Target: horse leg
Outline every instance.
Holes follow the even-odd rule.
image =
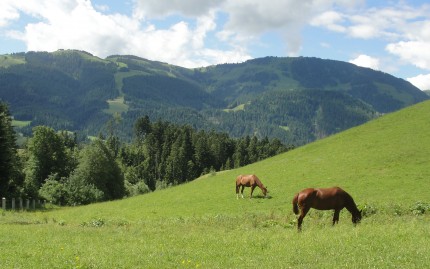
[[[301,228],[303,221],[304,218],[310,209],[309,207],[304,206],[300,206],[300,215],[298,219],[298,231],[301,231]]]
[[[340,210],[336,209],[334,210],[333,221],[333,225],[332,223],[333,227],[337,222],[338,224],[339,218]]]
[[[252,198],[252,195],[255,188],[255,186],[251,186],[250,198]]]
[[[237,199],[239,199],[239,190],[240,186],[238,185],[236,185],[236,191]]]
[[[243,194],[245,186],[243,184],[241,190],[241,194],[242,200],[244,197],[244,195]]]

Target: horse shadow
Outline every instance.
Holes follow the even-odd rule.
[[[270,195],[265,196],[263,195],[254,195],[253,194],[252,199],[272,199],[272,196]]]

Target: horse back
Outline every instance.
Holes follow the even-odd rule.
[[[301,190],[297,195],[297,203],[302,205],[304,204],[311,205],[315,199],[316,195],[316,189],[312,188],[308,188]]]
[[[258,183],[256,182],[259,182],[258,178],[254,175],[239,175],[236,180],[236,185],[243,185],[249,187],[254,185]]]
[[[323,188],[317,189],[317,197],[319,208],[317,209],[323,209],[321,210],[330,209],[341,209],[345,207],[345,203],[348,195],[344,190],[338,187],[333,187],[331,188]]]
[[[311,188],[305,189],[300,192],[299,199],[299,203],[306,204],[311,207],[316,209],[323,210],[338,209],[342,209],[345,205],[345,198],[349,195],[345,191],[338,187],[334,187],[332,188]]]
[[[329,188],[319,188],[315,189],[317,192],[318,197],[319,197],[322,199],[328,199],[332,197],[340,197],[344,195],[345,193],[345,191],[339,187],[333,187]]]

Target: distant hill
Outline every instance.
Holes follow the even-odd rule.
[[[60,50],[52,53],[42,52],[19,53],[0,56],[0,99],[8,103],[16,121],[30,121],[29,125],[20,129],[28,134],[32,126],[45,125],[77,132],[87,135],[93,135],[110,130],[128,141],[132,136],[132,126],[137,118],[147,115],[153,120],[163,119],[180,124],[187,124],[200,129],[223,131],[237,137],[246,135],[279,139],[285,143],[301,145],[363,123],[382,114],[394,111],[428,99],[430,97],[406,81],[381,72],[343,62],[304,57],[290,58],[265,57],[238,64],[225,64],[193,69],[189,69],[128,55],[115,55],[102,59],[83,51],[69,50]]]
[[[324,90],[344,92],[369,104],[377,111],[383,113],[390,112],[420,101],[425,97],[423,93],[407,81],[397,78],[385,73],[367,68],[359,67],[349,63],[337,61],[303,57],[293,58],[266,57],[252,60],[239,64],[226,64],[200,69],[198,75],[201,82],[206,83],[206,87],[216,96],[229,101],[242,103],[266,91],[292,89]]]

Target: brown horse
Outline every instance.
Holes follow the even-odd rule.
[[[244,198],[243,193],[245,187],[251,187],[250,198],[252,198],[252,196],[254,189],[258,186],[262,191],[265,198],[268,192],[267,188],[265,187],[256,175],[239,175],[236,179],[236,188],[237,200],[239,197],[239,189],[241,186],[241,194],[242,198]]]
[[[298,218],[298,229],[300,232],[303,219],[311,208],[319,210],[334,210],[333,220],[333,224],[338,223],[340,211],[345,208],[352,214],[352,221],[354,224],[359,223],[362,217],[361,213],[358,209],[352,197],[345,191],[338,187],[334,187],[330,188],[308,188],[301,191],[295,195],[292,201],[293,207],[293,211],[296,215],[299,214],[299,207],[300,209],[300,214]]]

